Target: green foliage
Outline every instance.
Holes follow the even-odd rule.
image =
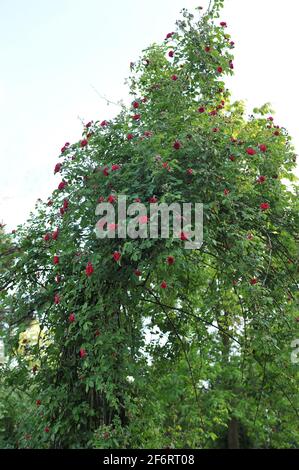
[[[26,448],[32,437],[28,432],[28,416],[33,410],[32,399],[30,395],[17,387],[17,380],[12,387],[5,383],[3,376],[8,376],[2,371],[0,378],[0,448],[12,448],[20,446]]]
[[[174,34],[159,45],[155,44],[144,51],[129,80],[132,98],[139,108],[125,108],[109,123],[94,122],[84,128],[82,141],[63,148],[60,171],[64,184],[44,203],[40,202],[27,224],[19,227],[13,239],[18,251],[13,261],[13,269],[1,268],[2,302],[12,313],[6,323],[9,362],[4,376],[8,386],[16,385],[31,395],[31,406],[11,438],[14,446],[50,448],[176,447],[205,448],[230,447],[232,423],[237,423],[237,444],[244,447],[298,447],[298,369],[290,362],[290,343],[297,335],[296,324],[298,289],[298,189],[294,183],[295,156],[290,137],[284,128],[277,129],[267,115],[270,108],[266,104],[247,119],[243,103],[231,103],[223,79],[223,75],[232,73],[232,46],[226,30],[216,24],[222,2],[216,0],[212,9],[197,20],[185,10]],[[138,197],[149,206],[153,195],[161,202],[204,202],[204,246],[199,250],[185,250],[183,241],[175,239],[99,240],[94,234],[96,201],[125,193],[131,203]],[[36,318],[41,328],[37,343],[19,349],[19,335]],[[115,251],[122,253],[119,262],[112,259]],[[57,228],[58,236],[43,238]],[[174,265],[167,264],[167,256],[174,256]],[[59,264],[53,264],[53,256],[59,256]],[[88,262],[94,271],[87,276]],[[159,287],[164,279],[168,289]],[[68,320],[73,312],[75,321]]]

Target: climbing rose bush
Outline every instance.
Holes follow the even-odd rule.
[[[233,73],[233,43],[227,24],[219,18],[222,1],[216,1],[208,12],[197,11],[195,16],[184,9],[173,33],[161,32],[162,41],[144,50],[140,59],[131,65],[129,84],[132,103],[110,121],[99,115],[85,125],[80,142],[64,144],[54,170],[57,175],[57,187],[45,202],[39,202],[32,217],[12,235],[12,243],[19,248],[12,270],[1,272],[1,284],[7,286],[1,298],[9,308],[6,345],[10,361],[4,375],[8,384],[16,383],[30,394],[33,406],[29,414],[18,422],[17,447],[55,448],[98,447],[296,447],[299,435],[295,425],[298,406],[296,379],[298,371],[290,361],[290,344],[298,332],[296,299],[298,295],[297,249],[298,233],[298,192],[293,176],[296,160],[291,140],[286,129],[277,125],[267,104],[247,118],[242,101],[232,103],[223,78]],[[107,201],[115,205],[120,194],[125,194],[130,202],[155,203],[202,202],[204,206],[204,243],[200,250],[184,250],[189,233],[182,232],[179,239],[98,239],[95,234],[97,203]],[[33,319],[38,319],[40,330],[38,342],[29,345],[25,354],[18,351],[19,336]]]

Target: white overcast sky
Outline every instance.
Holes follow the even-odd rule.
[[[124,80],[129,74],[129,63],[138,57],[142,49],[151,43],[163,40],[167,32],[174,30],[174,23],[183,7],[191,8],[208,3],[204,0],[0,0],[0,171],[0,220],[7,224],[8,231],[25,221],[38,198],[45,199],[57,185],[59,177],[52,174],[61,146],[67,141],[76,141],[80,138],[82,127],[78,115],[85,121],[110,118],[119,110],[114,106],[109,106],[97,96],[91,85],[101,93],[114,101],[121,99],[127,100],[128,95]],[[299,103],[298,58],[298,32],[299,2],[295,0],[227,0],[221,19],[228,23],[228,29],[236,43],[235,56],[235,76],[228,81],[234,98],[247,100],[248,111],[267,102],[271,102],[276,111],[276,121],[289,129],[298,151],[299,147],[298,118]]]

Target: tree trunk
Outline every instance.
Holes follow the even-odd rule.
[[[228,449],[238,449],[240,448],[239,437],[239,425],[238,421],[234,418],[233,417],[229,423],[228,432],[227,443]]]

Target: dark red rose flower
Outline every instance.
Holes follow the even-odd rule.
[[[71,323],[75,322],[75,314],[73,313],[72,312],[69,316],[69,322]]]
[[[158,202],[158,200],[156,196],[151,197],[149,199],[149,203],[152,203],[153,204]]]
[[[253,236],[250,232],[247,236],[248,241],[249,240],[253,240],[254,237]]]
[[[163,289],[166,289],[167,288],[167,284],[166,281],[162,281],[161,285],[159,286]]]
[[[82,148],[88,145],[88,140],[87,139],[83,139],[80,143],[80,145]]]
[[[127,135],[127,138],[128,140],[132,140],[134,137],[134,135],[130,133]]]
[[[151,137],[153,134],[153,132],[149,131],[145,131],[144,134],[144,136],[149,137]]]
[[[64,199],[63,206],[64,210],[67,210],[69,206],[69,202],[68,199]]]
[[[199,113],[204,113],[205,112],[205,108],[203,107],[199,107],[198,110]]]
[[[134,201],[136,203],[141,203],[141,199],[139,198],[135,198]]]
[[[65,181],[61,181],[63,182],[60,182],[58,186],[58,190],[62,191],[67,186],[67,182]]]
[[[232,161],[235,161],[235,156],[232,155],[228,158]]]
[[[215,128],[212,129],[213,132],[216,133],[220,131],[220,129],[215,127]]]
[[[172,51],[169,51],[168,56],[171,58],[175,57],[174,56],[174,51],[170,50]]]
[[[134,101],[133,103],[133,107],[134,109],[138,109],[140,105],[138,101]]]
[[[109,177],[109,171],[107,167],[105,167],[102,172],[103,172],[103,175],[107,177],[108,175]]]
[[[51,235],[52,234],[48,233],[44,235],[44,241],[46,241],[46,242],[50,240],[51,236]]]
[[[49,427],[45,427],[44,430],[44,432],[49,433],[50,431]]]
[[[60,283],[61,279],[61,276],[57,275],[55,278],[55,281],[57,284]]]
[[[227,28],[227,23],[225,22],[220,22],[220,26],[225,28],[226,26]]]
[[[136,269],[134,272],[134,274],[138,277],[140,277],[142,274],[140,270]]]
[[[136,121],[140,120],[141,116],[140,114],[136,114],[132,116],[132,119]]]
[[[180,237],[181,241],[187,241],[188,239],[188,234],[187,236],[186,232],[181,232]]]
[[[205,48],[205,52],[209,53],[211,51],[211,47],[210,46],[206,46]]]
[[[36,401],[36,405],[39,406],[41,405],[41,400],[39,399],[37,400]]]
[[[120,165],[116,164],[113,164],[111,168],[112,171],[116,171],[120,169]]]
[[[53,240],[57,240],[59,234],[59,230],[58,229],[52,233],[52,238]]]
[[[194,169],[190,168],[188,169],[187,170],[187,174],[192,175],[193,175],[193,170]]]
[[[59,256],[55,255],[53,258],[53,261],[54,265],[60,264],[59,263]]]
[[[263,203],[260,205],[260,208],[262,211],[266,211],[270,209],[270,204],[268,203]]]
[[[61,153],[63,154],[67,149],[65,146],[61,148]]]
[[[172,256],[168,256],[167,259],[167,264],[169,265],[173,265],[175,262],[175,258]]]
[[[118,262],[119,261],[121,257],[121,253],[116,251],[113,253],[113,258],[115,262]]]
[[[224,195],[226,196],[231,192],[227,189],[224,190]]]
[[[60,300],[61,300],[59,295],[57,294],[55,294],[54,298],[54,302],[57,306],[60,302]]]
[[[51,200],[50,199],[47,203],[47,204],[49,207],[53,205],[53,201]]]
[[[252,285],[256,285],[258,282],[259,281],[255,278],[253,278],[250,280],[250,284]]]
[[[271,115],[269,118],[268,116],[268,120],[272,122],[274,121],[274,119]]]
[[[266,177],[264,176],[260,176],[257,181],[260,185],[261,184],[265,183],[266,179]]]
[[[178,140],[174,142],[173,147],[174,149],[178,150],[180,149],[182,145],[180,141],[178,141]]]
[[[97,201],[99,203],[101,203],[105,201],[105,198],[102,196],[100,196]]]
[[[54,174],[58,173],[59,172],[60,172],[62,165],[61,163],[57,163],[55,166],[54,170]]]
[[[87,354],[86,350],[83,348],[81,348],[79,352],[80,358],[85,358]]]
[[[95,336],[97,337],[101,335],[99,334],[101,334],[99,330],[98,329],[95,331]]]
[[[256,154],[256,152],[252,147],[248,147],[250,148],[247,148],[246,153],[247,151],[247,154],[252,156]]]
[[[221,74],[223,73],[223,69],[220,65],[217,69],[217,71],[220,75]]]
[[[174,34],[174,32],[170,32],[172,33],[169,33],[166,35],[166,39],[170,39]]]
[[[235,46],[235,42],[233,41],[231,41],[230,44],[231,47],[234,47]]]
[[[116,229],[117,231],[118,225],[119,224],[111,223],[109,224],[108,225],[108,230],[111,232],[115,231]]]
[[[112,204],[116,202],[116,196],[114,195],[109,195],[108,199],[107,197],[107,202],[111,203]]]
[[[209,115],[212,116],[216,116],[218,114],[217,110],[214,110],[210,112]]]
[[[89,277],[93,274],[94,270],[93,266],[91,262],[88,262],[88,263],[85,270],[86,275]]]
[[[259,147],[260,151],[262,152],[266,152],[267,150],[267,146],[265,144],[261,144]]]
[[[138,220],[139,224],[142,225],[147,224],[148,222],[148,217],[147,215],[143,215],[139,217]]]
[[[232,61],[231,62],[230,60],[229,65],[232,70],[234,69],[234,65]]]
[[[92,121],[88,122],[85,126],[86,128],[90,128],[92,126],[93,122],[94,121]]]
[[[108,124],[109,123],[105,120],[103,120],[100,124],[101,127],[106,127]]]
[[[60,215],[63,216],[65,212],[65,210],[62,206],[62,208],[60,208]]]
[[[280,132],[278,130],[274,132],[274,136],[279,136],[280,134]]]
[[[178,76],[175,74],[174,73],[171,77],[171,80],[175,81],[178,80]]]

